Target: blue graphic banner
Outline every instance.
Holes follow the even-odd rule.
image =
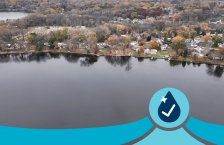
[[[186,127],[194,134],[200,138],[201,138],[209,142],[220,145],[224,145],[224,126],[222,125],[218,125],[205,122],[202,121],[195,118],[191,117],[187,123],[186,122]]]
[[[0,127],[0,145],[15,145],[19,144],[24,145],[92,145],[118,145],[126,143],[140,137],[152,128],[152,124],[147,117],[135,122],[122,125],[113,126],[105,127],[92,128],[80,129],[26,129],[10,127]]]

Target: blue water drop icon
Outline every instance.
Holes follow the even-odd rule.
[[[180,108],[178,104],[174,98],[170,91],[169,90],[165,97],[161,97],[161,103],[158,109],[158,114],[161,120],[163,120],[165,122],[173,122],[177,120],[179,118],[180,114]]]

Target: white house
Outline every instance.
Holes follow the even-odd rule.
[[[107,47],[106,46],[106,44],[104,43],[97,43],[97,47],[100,49]]]
[[[67,48],[67,44],[63,43],[58,43],[58,47],[61,49],[63,49]]]
[[[168,45],[166,44],[162,45],[161,46],[161,50],[163,51],[167,50]]]
[[[134,50],[139,49],[138,43],[136,41],[133,41],[130,43],[130,47]]]

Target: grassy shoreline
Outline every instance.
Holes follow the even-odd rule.
[[[67,52],[51,50],[37,51],[29,50],[31,51],[18,51],[0,52],[0,55],[20,54],[35,53],[47,53],[64,54],[72,54],[81,55],[98,56],[112,56],[127,57],[144,58],[162,59],[166,60],[168,59],[163,56],[157,55],[146,55],[134,53],[132,56],[126,55],[116,55],[112,54],[98,53],[98,54],[82,52]],[[204,64],[219,65],[224,66],[224,61],[222,60],[212,60],[208,58],[205,58],[200,61],[196,60],[195,60],[191,57],[185,57],[187,58],[169,59],[172,61],[183,62],[187,62],[199,64]]]

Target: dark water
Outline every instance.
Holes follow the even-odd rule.
[[[181,90],[188,98],[191,106],[190,115],[202,120],[213,123],[224,124],[224,91],[223,68],[215,66],[203,64],[199,65],[187,63],[169,62],[162,60],[140,59],[128,57],[106,57],[80,56],[68,54],[67,55],[49,54],[27,54],[25,55],[0,55],[0,125],[24,127],[47,128],[89,127],[103,126],[121,124],[138,120],[149,115],[148,106],[151,96],[160,89],[166,87],[173,87]]]

